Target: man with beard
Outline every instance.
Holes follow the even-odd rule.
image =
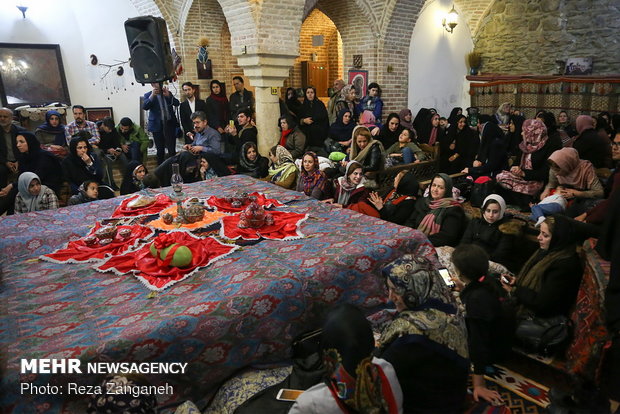
[[[193,143],[184,145],[184,149],[195,155],[199,155],[201,153],[213,154],[219,156],[223,155],[223,145],[221,137],[218,131],[208,126],[207,118],[204,112],[199,111],[192,113],[191,118],[193,122],[195,133],[193,137]]]
[[[72,109],[74,118],[74,121],[65,126],[65,134],[67,143],[67,147],[73,136],[80,131],[86,131],[91,134],[91,138],[89,139],[89,143],[94,146],[98,145],[100,140],[100,135],[96,124],[85,119],[85,108],[81,105],[74,105]]]

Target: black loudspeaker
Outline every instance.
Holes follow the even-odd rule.
[[[164,19],[152,16],[143,16],[128,19],[124,24],[131,60],[131,65],[133,68],[136,81],[140,83],[154,83],[161,82],[172,79],[175,73],[166,23]]]

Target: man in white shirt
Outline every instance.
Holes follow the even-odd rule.
[[[182,102],[180,106],[180,119],[186,144],[190,144],[192,142],[192,138],[194,134],[194,128],[191,116],[194,112],[201,111],[206,113],[206,102],[200,99],[195,96],[196,90],[196,86],[190,82],[186,82],[182,84],[182,89],[186,97],[185,101]]]

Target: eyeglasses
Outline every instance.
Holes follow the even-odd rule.
[[[620,148],[620,142],[617,142],[613,141],[612,143],[612,147],[616,147]]]

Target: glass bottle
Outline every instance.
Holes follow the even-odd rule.
[[[183,186],[183,180],[181,175],[179,171],[179,164],[177,163],[173,163],[172,166],[172,175],[170,180],[173,191],[178,194],[182,193]]]

